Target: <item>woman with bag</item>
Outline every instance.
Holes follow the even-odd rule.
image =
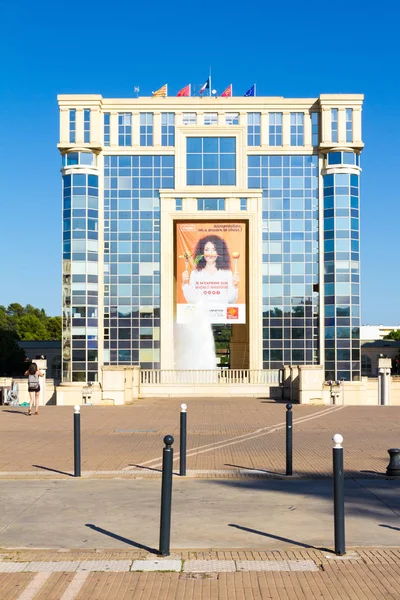
[[[32,363],[29,368],[25,373],[25,375],[28,375],[28,390],[30,398],[30,406],[28,412],[28,416],[32,415],[32,409],[35,404],[35,415],[39,415],[38,407],[40,388],[39,377],[43,377],[45,375],[38,368],[36,363]]]

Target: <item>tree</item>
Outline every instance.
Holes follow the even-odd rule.
[[[0,376],[12,376],[16,375],[20,376],[24,373],[25,369],[24,361],[25,357],[25,351],[18,346],[16,334],[8,329],[0,328]]]
[[[400,330],[392,330],[382,339],[385,339],[399,341],[400,341]]]
[[[55,316],[57,317],[48,317],[47,326],[47,330],[51,340],[60,340],[62,336],[62,320],[60,316]]]
[[[51,338],[45,324],[34,314],[25,314],[18,318],[16,323],[15,330],[20,340],[47,340],[51,339]]]

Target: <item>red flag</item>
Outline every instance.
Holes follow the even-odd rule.
[[[183,88],[178,92],[177,96],[180,97],[187,97],[191,95],[191,84],[189,84]]]
[[[231,83],[221,95],[221,97],[231,97],[232,95],[232,85]]]

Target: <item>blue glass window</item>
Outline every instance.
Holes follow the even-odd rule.
[[[104,113],[104,146],[110,146],[110,123],[111,125],[110,118],[110,113]]]
[[[222,138],[206,137],[204,138],[187,138],[187,185],[236,185],[236,138]]]
[[[304,146],[304,113],[290,113],[290,140],[291,146]]]
[[[352,143],[353,141],[353,109],[349,108],[346,108],[346,142],[348,143]]]
[[[153,113],[140,113],[140,146],[153,146]]]
[[[221,210],[221,211],[225,210],[225,198],[199,198],[197,201],[197,210],[201,211],[216,210]]]
[[[270,112],[269,115],[269,146],[282,146],[282,112]]]
[[[239,123],[239,113],[226,113],[226,125],[238,125]]]
[[[196,113],[183,113],[182,117],[182,121],[183,125],[196,125],[196,117],[197,117]]]
[[[314,146],[318,146],[319,144],[319,113],[315,112],[311,112],[312,132],[312,145]]]
[[[162,146],[175,146],[175,113],[161,113],[161,138]]]
[[[338,142],[338,109],[336,108],[332,108],[331,111],[331,140],[334,144]]]
[[[181,198],[177,198],[176,200],[175,198],[175,210],[178,211],[182,211],[183,207],[182,204],[182,200]]]
[[[69,142],[72,143],[76,143],[76,110],[74,109],[70,109],[69,112]]]
[[[118,146],[132,146],[132,113],[118,113]]]
[[[253,112],[255,113],[248,113],[247,118],[247,128],[248,146],[261,146],[261,113]]]
[[[247,209],[247,198],[241,198],[240,201],[240,210],[242,211],[246,211]]]
[[[90,143],[90,123],[91,113],[90,109],[85,109],[84,112],[84,143]]]
[[[218,114],[215,112],[211,113],[204,113],[204,125],[217,125],[218,123]]]

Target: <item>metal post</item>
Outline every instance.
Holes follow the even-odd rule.
[[[292,406],[290,403],[286,405],[287,412],[286,413],[286,475],[290,477],[293,473],[293,434],[292,421],[293,415],[292,410]]]
[[[335,549],[335,554],[341,556],[345,554],[345,527],[344,504],[344,482],[343,459],[343,446],[342,448],[343,437],[339,434],[335,434],[333,437],[334,444],[333,451],[333,465],[334,487],[334,527]]]
[[[187,404],[181,404],[180,423],[180,476],[186,476],[186,458],[187,436]]]
[[[161,503],[160,529],[159,552],[161,556],[169,556],[170,552],[170,537],[171,515],[172,483],[173,461],[173,451],[172,444],[174,443],[174,439],[170,434],[164,437],[165,448],[163,450],[162,480]]]
[[[74,477],[81,477],[81,445],[80,422],[80,406],[75,404],[74,409]]]

